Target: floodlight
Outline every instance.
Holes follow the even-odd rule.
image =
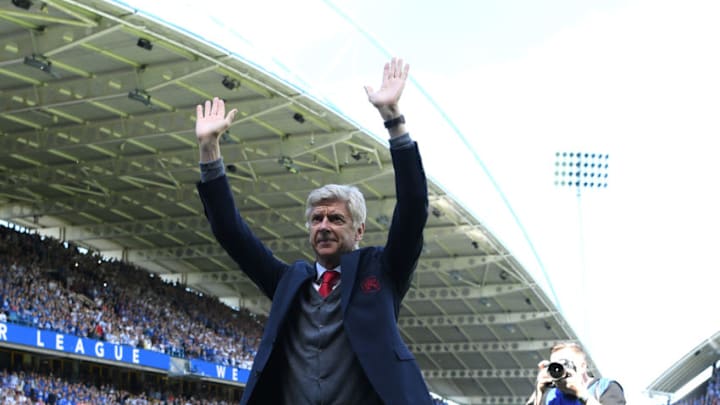
[[[12,4],[19,8],[21,8],[27,10],[33,5],[32,1],[28,0],[12,0]]]
[[[241,85],[240,84],[237,80],[232,79],[228,76],[225,76],[222,81],[222,85],[229,90],[233,90]]]
[[[137,42],[137,46],[146,50],[150,51],[153,49],[153,45],[151,41],[149,39],[143,38],[139,38]]]
[[[572,152],[556,152],[555,171],[555,185],[563,187],[577,188],[579,193],[579,188],[607,188],[608,184],[608,165],[609,154]]]
[[[56,78],[61,77],[53,71],[52,66],[52,62],[42,55],[33,54],[30,56],[26,56],[24,59],[24,65],[30,66],[46,73]]]
[[[128,93],[128,98],[142,103],[143,104],[147,106],[151,106],[151,97],[148,93],[143,90],[137,89],[137,88]]]
[[[282,165],[287,171],[291,173],[296,174],[299,172],[299,168],[295,165],[293,159],[287,156],[282,156],[278,161],[278,163]]]

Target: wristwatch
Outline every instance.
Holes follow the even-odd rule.
[[[405,119],[404,115],[399,115],[398,117],[385,121],[384,124],[385,128],[390,129],[397,126],[401,124],[405,124]]]

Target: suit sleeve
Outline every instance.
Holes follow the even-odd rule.
[[[227,178],[223,175],[207,182],[202,182],[197,184],[198,191],[203,204],[205,213],[215,237],[220,244],[231,257],[267,297],[272,299],[278,283],[288,266],[276,258],[270,250],[256,237],[240,214],[236,206]]]
[[[391,152],[395,174],[396,202],[387,242],[383,253],[385,265],[397,284],[398,291],[402,298],[409,288],[411,275],[415,268],[423,246],[423,231],[428,215],[428,202],[427,183],[419,151],[416,143],[412,142],[404,147],[391,147]]]

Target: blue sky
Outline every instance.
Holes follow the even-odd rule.
[[[720,135],[720,53],[716,44],[720,36],[720,4],[714,1],[619,0],[605,1],[428,1],[330,0],[239,2],[205,0],[206,14],[198,13],[195,1],[157,0],[150,4],[136,0],[127,2],[207,38],[297,84],[383,138],[382,124],[366,100],[361,85],[379,85],[381,65],[392,55],[403,56],[411,65],[412,81],[401,103],[413,136],[420,143],[428,173],[458,199],[503,242],[550,295],[554,297],[606,376],[618,379],[624,385],[631,403],[656,404],[665,400],[645,398],[644,387],[688,351],[720,329],[717,307],[720,266],[714,255],[720,221],[716,138]],[[558,150],[609,154],[609,188],[576,192],[554,186],[553,164]]]

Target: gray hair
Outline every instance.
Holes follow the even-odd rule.
[[[310,216],[314,207],[324,201],[340,201],[345,202],[352,218],[352,223],[354,227],[358,227],[366,221],[367,210],[364,197],[362,193],[356,186],[329,184],[310,192],[307,199],[305,217],[306,215],[306,225],[309,229],[310,223]]]

